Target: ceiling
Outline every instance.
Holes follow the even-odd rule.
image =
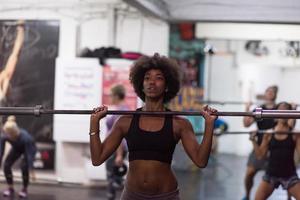
[[[104,17],[108,15],[112,9],[121,13],[133,13],[137,9],[132,9],[129,5],[125,3],[121,0],[51,0],[53,1],[45,0],[1,0],[0,7],[0,12],[1,16],[8,16],[5,14],[9,14],[20,11],[32,12],[33,13],[37,11],[49,11],[61,15],[73,18],[80,21]],[[46,18],[48,13],[45,13]]]
[[[157,17],[170,22],[175,21],[219,22],[230,22],[253,23],[267,23],[290,24],[300,24],[300,0],[253,0],[249,1],[241,0],[122,0],[135,7],[144,13]]]
[[[6,12],[11,12],[17,10],[31,10],[35,9],[42,10],[51,9],[55,11],[59,11],[63,13],[69,10],[78,12],[80,16],[85,15],[86,12],[90,15],[101,16],[101,13],[105,13],[111,7],[117,8],[123,10],[128,8],[124,2],[136,8],[146,15],[154,16],[169,22],[176,21],[216,22],[230,22],[253,23],[266,23],[289,24],[300,24],[300,0],[253,0],[249,1],[243,0],[55,0],[51,1],[47,0],[1,0],[0,9],[1,13]]]

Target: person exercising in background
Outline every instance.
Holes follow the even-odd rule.
[[[37,149],[36,148],[34,140],[30,134],[25,130],[18,127],[15,116],[9,116],[7,120],[3,126],[3,132],[0,138],[0,167],[5,149],[5,143],[7,142],[11,144],[11,148],[4,162],[4,172],[8,188],[3,192],[3,196],[10,197],[14,196],[13,176],[12,171],[12,166],[16,160],[23,156],[21,167],[23,183],[23,189],[19,193],[19,197],[23,198],[27,198],[27,190],[29,183],[29,171],[30,171],[33,179],[35,179],[35,175],[33,169],[33,163]]]
[[[254,177],[257,173],[258,171],[266,169],[267,163],[268,158],[266,157],[259,159],[256,157],[254,150],[250,153],[248,160],[246,173],[244,181],[245,184],[246,194],[243,200],[249,200],[250,198],[250,193],[253,186]],[[263,96],[264,104],[260,105],[261,108],[265,110],[274,110],[277,108],[276,101],[278,91],[278,87],[276,85],[272,85],[267,88]],[[252,117],[244,117],[243,120],[244,127],[249,127],[255,122],[256,122],[258,130],[261,131],[273,128],[275,127],[277,123],[276,120],[272,119],[265,119],[258,121],[254,121],[256,120]],[[296,120],[292,119],[288,120],[289,127],[294,128]],[[257,139],[257,144],[260,145],[263,137],[262,134],[258,134]],[[246,104],[246,112],[249,112],[250,110],[251,103]],[[296,109],[296,105],[293,105],[292,109]],[[289,195],[288,194],[288,199],[290,199]]]
[[[248,159],[246,173],[244,180],[245,186],[246,194],[243,200],[249,200],[252,187],[253,187],[254,176],[256,175],[259,170],[263,170],[266,168],[267,164],[267,160],[266,158],[262,159],[257,159],[257,158],[254,151],[254,149],[250,154]],[[276,109],[276,99],[278,90],[278,86],[272,85],[274,86],[269,86],[266,90],[264,94],[264,101],[265,103],[260,106],[263,109],[267,109],[271,110]],[[264,119],[260,121],[255,121],[256,120],[252,117],[244,117],[243,119],[243,123],[244,127],[249,127],[255,122],[256,122],[259,131],[261,130],[265,130],[273,128],[276,124],[275,120],[273,119]],[[257,142],[259,146],[262,140],[262,135],[259,134],[258,137]],[[249,112],[250,110],[251,103],[246,104],[246,112]]]
[[[116,189],[122,187],[123,183],[123,177],[120,177],[117,173],[116,175],[115,167],[120,167],[125,164],[124,163],[124,159],[126,155],[127,150],[127,146],[125,140],[124,140],[118,148],[116,152],[106,161],[106,167],[108,186],[107,196],[108,200],[114,200],[116,197]],[[112,109],[117,110],[128,110],[129,108],[125,103],[126,91],[123,85],[118,84],[111,88],[111,94],[110,94]],[[115,122],[119,117],[120,116],[114,115],[109,115],[111,116],[107,116],[106,125],[108,130],[108,134],[110,134],[110,132]]]
[[[296,134],[289,134],[283,132],[290,132],[294,128],[291,128],[288,119],[276,119],[277,123],[273,130],[275,134],[269,134],[267,133],[258,135],[263,135],[262,141],[259,146],[257,142],[257,134],[252,134],[250,138],[252,141],[254,147],[255,153],[258,158],[266,157],[266,156],[269,151],[268,161],[268,165],[265,174],[256,191],[255,200],[264,200],[268,198],[279,185],[290,194],[298,200],[300,199],[300,180],[297,174],[295,165],[294,160],[294,154],[296,149],[299,154],[300,150],[300,137]],[[286,102],[282,102],[278,104],[278,110],[292,110],[292,105]]]

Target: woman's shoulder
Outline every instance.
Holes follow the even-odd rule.
[[[173,121],[174,125],[180,126],[183,127],[190,126],[191,124],[190,122],[186,117],[182,116],[178,116],[174,115],[173,117]]]
[[[270,141],[274,136],[275,138],[274,129],[268,129],[266,130],[262,133],[257,133],[259,134],[263,134],[263,136],[262,136],[264,140]]]
[[[4,141],[8,140],[8,138],[5,134],[4,136],[4,133],[1,133],[0,140],[0,141]]]
[[[127,121],[130,120],[128,121],[132,120],[133,116],[133,115],[120,115],[119,120],[120,121]]]
[[[117,121],[116,123],[122,126],[129,126],[133,118],[133,115],[121,115],[117,120]]]
[[[27,142],[28,141],[32,141],[33,140],[33,136],[26,130],[24,129],[20,129],[20,135],[23,140]]]
[[[297,143],[298,139],[300,142],[300,134],[297,132],[296,131],[293,135],[292,134],[293,138]]]

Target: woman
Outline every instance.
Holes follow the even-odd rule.
[[[248,158],[246,172],[244,179],[244,182],[246,194],[244,198],[241,200],[250,200],[251,189],[252,189],[254,181],[254,178],[258,171],[265,170],[265,169],[267,165],[267,157],[266,157],[262,159],[258,159],[255,154],[254,150],[249,154]],[[264,104],[258,106],[265,110],[272,110],[276,109],[276,100],[278,91],[278,87],[276,85],[272,85],[267,88],[263,96]],[[276,121],[273,119],[265,119],[257,121],[254,117],[251,117],[247,116],[243,118],[243,123],[244,127],[249,127],[254,123],[258,124],[257,125],[258,130],[261,131],[271,129],[276,125]],[[262,141],[262,134],[258,135],[257,136],[257,141],[258,145],[260,145]],[[249,112],[250,110],[251,103],[247,103],[245,112]]]
[[[214,125],[217,111],[206,106],[201,112],[205,120],[205,132],[201,144],[198,144],[191,124],[187,119],[177,116],[149,116],[144,115],[122,116],[117,120],[112,129],[111,133],[102,143],[99,136],[99,120],[106,116],[107,107],[103,106],[95,109],[90,119],[90,144],[92,161],[93,165],[98,166],[102,164],[117,148],[124,137],[127,142],[129,154],[129,170],[121,198],[122,200],[157,199],[179,199],[179,192],[176,179],[171,169],[171,164],[172,156],[176,145],[180,139],[185,149],[191,159],[197,166],[202,168],[206,166],[208,161],[209,155],[211,150]],[[175,97],[180,88],[180,74],[179,67],[174,61],[156,54],[152,57],[142,56],[132,67],[130,73],[130,80],[134,88],[136,93],[145,103],[143,107],[137,110],[146,111],[168,111],[168,109],[163,105]]]
[[[300,181],[297,175],[294,160],[294,155],[295,149],[300,153],[300,140],[298,135],[285,133],[291,131],[288,119],[278,119],[277,124],[274,128],[275,134],[264,134],[263,137],[262,142],[259,146],[253,135],[251,138],[255,152],[258,158],[263,158],[269,150],[268,165],[265,174],[258,188],[255,196],[255,200],[263,200],[267,199],[278,186],[281,185],[283,189],[288,190],[288,193],[297,199],[300,199]],[[278,104],[278,110],[292,110],[292,106],[286,102],[282,102]]]
[[[119,169],[119,167],[123,167],[127,149],[125,141],[121,143],[121,144],[117,149],[115,153],[110,156],[106,161],[106,168],[108,185],[107,192],[107,196],[108,200],[114,200],[116,197],[116,189],[122,187],[123,181],[123,177],[119,175],[118,174],[115,169]],[[128,110],[128,106],[125,103],[126,91],[124,86],[120,84],[118,84],[111,88],[111,95],[110,93],[111,100],[111,104],[114,108],[112,109],[119,110]],[[108,130],[108,134],[110,134],[110,130],[112,129],[113,125],[118,118],[120,116],[116,115],[111,115],[106,118],[106,126]]]
[[[33,139],[31,135],[25,130],[19,128],[16,122],[15,116],[9,116],[3,127],[3,133],[5,133],[1,136],[0,147],[0,166],[2,160],[5,149],[5,143],[8,142],[11,144],[11,148],[4,162],[4,172],[6,180],[8,185],[8,189],[3,192],[4,196],[10,197],[14,195],[13,176],[12,171],[12,167],[16,160],[23,156],[21,167],[23,183],[23,189],[19,193],[19,197],[23,198],[27,198],[27,189],[29,182],[29,170],[31,170],[32,176],[35,179],[35,175],[33,171],[33,163],[35,156],[36,151],[36,147]]]

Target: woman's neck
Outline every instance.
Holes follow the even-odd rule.
[[[145,101],[145,104],[142,109],[144,110],[142,111],[164,111],[165,109],[164,110],[164,106],[163,102],[157,102]]]
[[[289,131],[289,125],[286,123],[278,123],[276,127],[275,126],[275,131]]]
[[[265,104],[267,108],[271,108],[274,107],[275,103],[276,105],[275,101],[269,100],[270,101],[266,101]]]

